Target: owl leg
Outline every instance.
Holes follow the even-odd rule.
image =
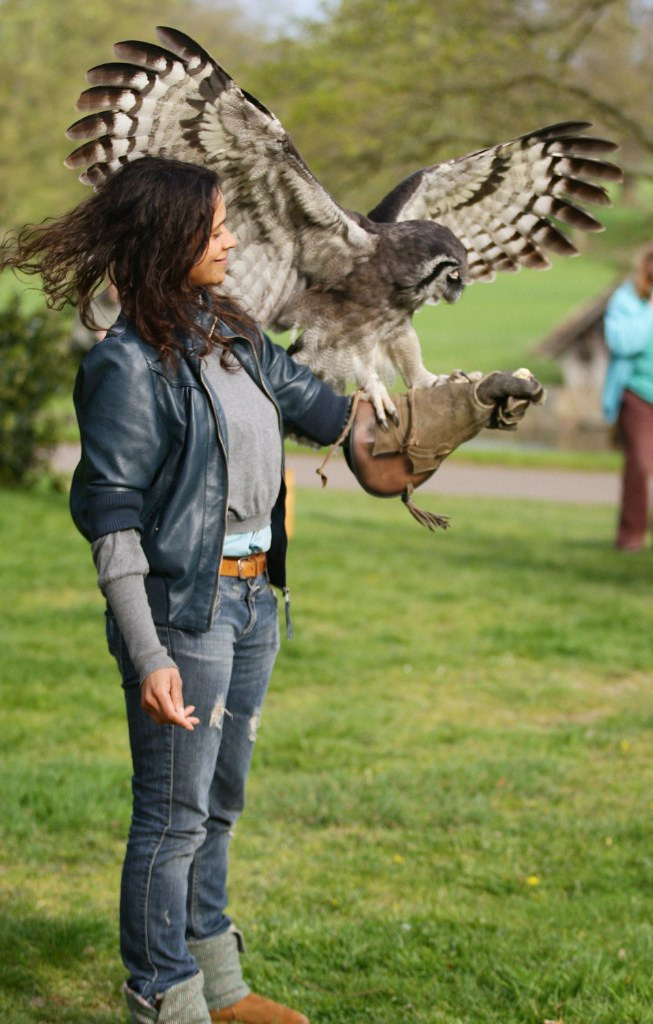
[[[375,371],[368,368],[363,372],[356,374],[356,379],[359,386],[363,391],[362,397],[370,401],[374,409],[378,421],[384,429],[387,429],[387,416],[391,417],[395,424],[399,422],[397,410],[385,386]]]
[[[416,374],[410,380],[404,377],[406,384],[409,388],[425,388],[433,386],[440,380],[440,376],[427,371],[423,366],[420,371]]]
[[[401,375],[408,388],[424,388],[432,386],[438,381],[438,376],[428,371],[423,364],[419,340],[415,331],[410,327],[394,337],[388,347],[388,354],[394,365]]]

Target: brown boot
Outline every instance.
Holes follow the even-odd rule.
[[[257,994],[251,993],[232,1005],[219,1010],[211,1009],[210,1014],[212,1021],[226,1021],[239,1022],[239,1024],[310,1024],[307,1017],[298,1012]]]

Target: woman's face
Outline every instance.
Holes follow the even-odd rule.
[[[226,276],[228,251],[236,246],[236,239],[225,225],[226,209],[224,200],[221,195],[216,203],[209,242],[205,251],[201,258],[192,268],[189,274],[189,280],[191,284],[199,287],[220,285]]]

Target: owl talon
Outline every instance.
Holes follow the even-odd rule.
[[[377,421],[383,430],[387,432],[388,430],[388,425],[384,407],[373,399],[371,399]]]
[[[389,415],[396,424],[397,420],[397,411],[384,385],[379,381],[373,381],[363,388],[361,397],[367,400],[372,404],[377,422],[386,433],[389,429],[388,426],[387,418]]]

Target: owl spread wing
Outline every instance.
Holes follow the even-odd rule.
[[[82,93],[76,106],[83,111],[94,111],[72,125],[66,134],[73,140],[90,139],[67,157],[66,166],[83,170],[80,181],[97,187],[125,163],[145,155],[166,156],[212,167],[219,174],[230,225],[239,242],[224,287],[264,326],[273,325],[288,302],[313,283],[327,287],[343,277],[359,258],[366,258],[373,246],[372,236],[328,194],[310,172],[278,119],[254,98],[243,92],[225,71],[193,40],[174,29],[160,28],[156,32],[167,49],[148,43],[131,41],[115,44],[114,53],[127,63],[112,62],[95,67],[86,74],[91,87]]]
[[[540,129],[503,144],[420,170],[405,179],[367,215],[374,221],[432,220],[451,228],[468,251],[470,280],[493,280],[496,271],[516,272],[522,266],[543,270],[551,265],[543,249],[564,255],[574,255],[578,250],[554,221],[587,231],[602,230],[602,225],[575,202],[609,205],[610,199],[605,189],[591,180],[619,181],[622,177],[621,169],[601,158],[618,148],[614,143],[581,134],[591,125],[587,122],[565,122]]]

